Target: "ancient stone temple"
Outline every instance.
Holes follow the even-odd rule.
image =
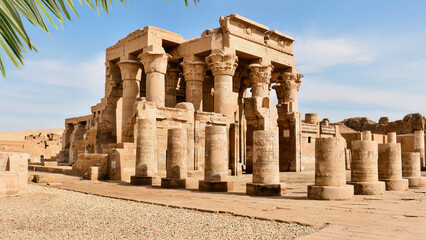
[[[318,114],[306,114],[304,122],[298,108],[298,93],[303,75],[298,72],[292,51],[294,38],[236,14],[219,18],[220,27],[206,30],[197,38],[185,40],[178,34],[150,26],[135,31],[106,50],[105,69],[105,96],[100,103],[91,108],[92,115],[67,119],[63,138],[62,160],[72,164],[78,172],[94,174],[102,178],[130,181],[130,176],[149,177],[166,177],[166,159],[173,159],[167,149],[169,129],[185,129],[186,165],[187,176],[204,175],[205,166],[206,126],[222,126],[226,128],[226,140],[223,144],[228,155],[224,157],[229,174],[238,175],[243,171],[253,173],[254,132],[259,131],[278,131],[279,171],[296,171],[315,170],[315,138],[340,136],[337,126],[328,126],[328,121],[320,121]],[[276,92],[278,103],[271,97],[272,88]],[[142,119],[150,120],[145,125],[139,124]],[[154,146],[155,151],[148,151],[146,146]],[[208,147],[214,149],[220,149],[216,146]],[[142,157],[142,152],[150,154]],[[93,173],[93,169],[97,169],[98,173]]]

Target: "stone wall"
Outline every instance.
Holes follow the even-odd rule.
[[[357,131],[371,131],[372,133],[383,134],[387,134],[387,132],[395,132],[398,134],[407,134],[412,133],[417,130],[424,130],[426,121],[425,117],[418,113],[415,113],[407,115],[401,120],[390,122],[387,117],[382,117],[378,123],[375,122],[363,117],[352,118],[346,119],[336,124],[345,126]]]
[[[40,162],[41,158],[48,159],[56,158],[60,152],[62,148],[62,133],[65,129],[47,129],[45,130],[19,131],[17,132],[6,132],[0,133],[0,151],[9,152],[16,152],[25,153],[29,154],[30,162]]]
[[[91,171],[91,167],[95,166],[99,167],[98,178],[99,179],[104,179],[107,177],[108,171],[108,154],[101,154],[81,153],[83,154],[79,154],[76,162],[72,167],[73,174],[81,176],[88,178]]]
[[[18,193],[20,191],[25,190],[27,186],[28,174],[28,161],[30,157],[29,154],[24,153],[6,152],[0,152],[0,196],[5,195],[9,195]]]

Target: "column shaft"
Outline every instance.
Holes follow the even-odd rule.
[[[122,139],[126,139],[124,135],[129,121],[133,115],[133,109],[136,99],[139,95],[140,91],[140,83],[141,79],[142,65],[139,61],[131,60],[125,60],[117,63],[120,68],[123,82],[122,101],[122,135],[123,135]]]
[[[167,70],[167,66],[168,60],[172,57],[168,54],[163,52],[158,52],[146,51],[137,57],[142,60],[144,67],[146,75],[146,97],[147,101],[154,102],[157,106],[164,107],[165,105],[165,75]]]
[[[228,176],[228,158],[227,137],[226,126],[207,126],[205,132],[205,173],[204,177],[205,181],[226,181]]]
[[[185,179],[187,176],[187,133],[186,129],[177,128],[175,129],[169,129],[168,132],[167,155],[167,166],[166,164],[167,172],[167,178],[181,179]]]
[[[137,123],[137,135],[136,158],[136,176],[145,177],[152,177],[156,175],[157,171],[157,164],[155,151],[157,143],[156,138],[155,130],[156,126],[152,120],[144,119],[139,119]]]
[[[207,60],[208,66],[211,70],[214,77],[214,112],[219,113],[226,114],[229,120],[234,121],[234,112],[236,109],[238,104],[233,97],[233,77],[235,73],[236,67],[239,65],[235,62],[239,61],[234,52],[229,54],[220,50],[213,53],[205,59]]]

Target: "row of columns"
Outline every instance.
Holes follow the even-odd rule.
[[[206,62],[193,60],[189,61],[184,60],[181,64],[186,84],[186,102],[192,102],[195,110],[203,111],[203,83],[205,76],[206,63],[208,68],[214,77],[214,112],[228,115],[229,120],[233,120],[235,111],[235,105],[239,104],[234,101],[233,92],[233,77],[238,64],[238,59],[234,52],[229,50],[224,51],[214,51],[206,58]],[[144,68],[146,76],[146,99],[161,107],[165,107],[165,92],[174,92],[176,85],[172,84],[166,84],[165,79],[168,61],[172,57],[161,49],[151,48],[157,50],[151,50],[145,51],[138,56],[139,61],[135,60],[123,60],[117,63],[120,69],[123,82],[123,112],[122,123],[123,129],[126,127],[129,119],[132,115],[134,101],[139,96],[142,67]],[[272,65],[251,64],[249,67],[250,71],[250,79],[253,97],[269,97],[271,73],[273,69]],[[292,81],[292,73],[286,73],[286,78],[288,78],[278,85],[277,92],[278,98],[286,102],[292,103],[293,110],[297,112],[297,97],[298,85],[297,81]],[[169,69],[170,74],[170,78],[177,79],[178,69]]]
[[[255,169],[252,182],[247,184],[245,192],[249,195],[274,196],[280,195],[284,189],[279,178],[278,147],[278,128],[270,130],[258,130],[254,132],[256,138],[255,145]],[[227,192],[233,190],[233,182],[228,180],[228,166],[229,152],[227,146],[227,127],[223,125],[206,126],[205,158],[204,180],[199,182],[199,190],[213,192]],[[168,129],[167,159],[166,178],[161,178],[161,187],[166,188],[186,188],[187,168],[187,132],[185,128]],[[136,158],[136,174],[130,178],[133,185],[152,185],[153,179],[157,177],[156,172],[157,161],[152,143],[146,142],[149,138],[154,139],[155,132],[151,120],[143,119],[138,121],[138,144]]]
[[[344,139],[339,137],[327,138],[316,138],[315,169],[315,185],[308,186],[308,198],[312,199],[329,200],[343,200],[352,198],[353,194],[366,195],[377,195],[382,194],[386,191],[405,191],[409,188],[422,188],[426,187],[426,178],[421,177],[420,162],[420,152],[401,152],[401,144],[396,142],[396,133],[392,132],[388,133],[388,142],[380,144],[372,140],[370,131],[362,132],[363,140],[358,140],[352,141],[351,181],[346,182],[345,164]]]

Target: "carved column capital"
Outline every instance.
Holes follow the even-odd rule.
[[[206,62],[208,66],[208,67],[212,72],[213,76],[220,75],[228,75],[233,76],[238,65],[237,63],[238,61],[238,57],[234,54],[227,54],[222,51],[221,52],[213,53],[206,58]]]
[[[179,65],[181,65],[183,69],[183,73],[185,81],[202,81],[204,80],[205,70],[205,63],[201,61],[184,61]]]
[[[172,56],[166,53],[162,53],[144,52],[139,55],[138,58],[142,61],[145,71],[146,74],[151,73],[158,72],[156,73],[166,74],[167,70],[167,65],[168,61],[171,57]]]
[[[269,84],[271,80],[271,73],[273,69],[273,66],[271,65],[263,65],[256,63],[255,64],[251,64],[249,65],[250,73],[250,78],[253,84],[254,83],[262,83]]]
[[[285,72],[280,74],[277,80],[277,83],[280,83],[282,88],[285,90],[292,90],[296,89],[298,92],[300,87],[301,82],[301,78],[304,76],[302,74]]]
[[[124,60],[117,63],[118,67],[119,66],[121,73],[122,80],[133,80],[140,81],[141,79],[141,77],[142,63],[138,61],[134,60]]]

